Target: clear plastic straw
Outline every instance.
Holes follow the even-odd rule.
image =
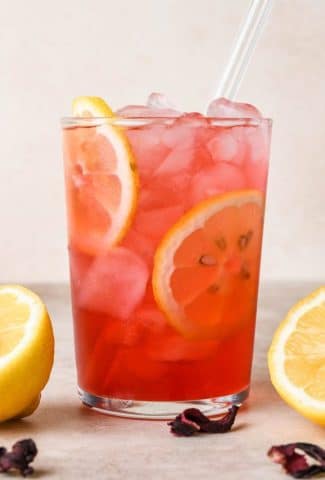
[[[263,28],[271,10],[271,6],[272,0],[252,0],[248,13],[240,29],[239,33],[232,50],[231,55],[222,76],[220,83],[216,92],[215,98],[225,97],[229,99],[234,99],[238,91],[242,79],[244,75]]]

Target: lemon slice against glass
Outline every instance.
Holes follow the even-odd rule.
[[[109,117],[113,116],[113,112],[107,104],[102,98],[94,96],[79,96],[73,100],[72,105],[72,110],[73,116],[78,117]]]
[[[100,97],[78,97],[73,102],[73,115],[77,117],[104,117],[89,128],[78,127],[63,129],[67,176],[67,192],[70,244],[85,253],[92,255],[103,254],[123,239],[133,219],[137,205],[138,191],[138,176],[134,158],[125,132],[115,123],[112,110]],[[111,117],[112,121],[106,118]]]
[[[263,219],[263,198],[260,192],[253,190],[245,190],[215,196],[203,201],[189,211],[168,231],[159,244],[155,255],[152,281],[155,300],[172,325],[183,335],[194,340],[220,339],[231,336],[235,332],[252,323],[255,313],[255,305],[259,264],[259,257]],[[242,249],[241,240],[246,242]]]

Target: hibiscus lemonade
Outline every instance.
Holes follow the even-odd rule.
[[[79,391],[82,401],[88,405],[119,414],[164,417],[179,411],[179,407],[172,411],[170,402],[189,402],[206,406],[205,411],[213,413],[221,404],[240,403],[246,398],[249,390],[254,334],[271,124],[254,107],[220,100],[210,107],[209,117],[197,113],[185,114],[163,109],[128,107],[115,114],[98,98],[82,97],[75,102],[78,117],[63,119],[64,156],[67,199],[71,285]]]

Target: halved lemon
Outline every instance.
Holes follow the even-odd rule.
[[[136,209],[138,192],[138,177],[132,152],[125,134],[114,122],[104,119],[99,124],[79,127],[65,128],[63,134],[66,172],[67,200],[70,244],[82,251],[91,255],[105,253],[112,246],[118,243],[125,235],[131,223]],[[104,101],[95,97],[80,97],[74,101],[73,112],[81,116],[85,113],[106,116],[111,110]]]
[[[154,259],[153,288],[156,301],[173,326],[185,336],[194,339],[216,339],[230,336],[240,329],[248,325],[254,327],[263,219],[264,200],[262,194],[257,191],[246,190],[217,196],[202,202],[184,215],[167,233],[159,245]]]
[[[325,286],[317,290],[293,306],[279,326],[275,334],[268,353],[268,364],[272,383],[279,394],[287,403],[307,418],[325,427]]]
[[[52,368],[54,352],[54,338],[50,319],[44,305],[38,296],[32,292],[20,286],[12,285],[2,285],[0,289],[0,413],[0,421],[29,414],[38,406],[40,393],[46,384]]]

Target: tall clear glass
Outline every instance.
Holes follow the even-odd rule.
[[[71,285],[79,395],[84,404],[106,412],[132,417],[169,418],[191,404],[198,406],[207,414],[217,413],[221,407],[245,401],[249,391],[254,335],[266,187],[271,131],[271,120],[258,118],[210,118],[189,114],[178,118],[66,118],[62,120],[66,188]]]

